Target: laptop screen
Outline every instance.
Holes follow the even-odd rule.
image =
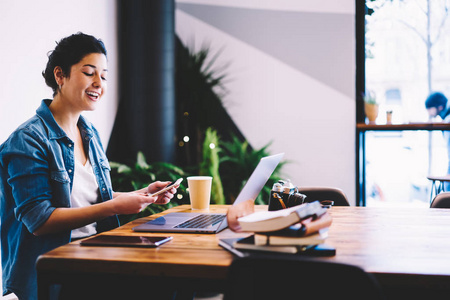
[[[250,199],[255,200],[258,195],[266,183],[281,160],[284,155],[284,153],[273,155],[262,158],[248,180],[236,199],[233,205],[235,205],[239,203]]]

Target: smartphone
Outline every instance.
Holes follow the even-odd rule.
[[[169,190],[173,187],[178,186],[179,186],[183,179],[184,178],[180,178],[173,182],[169,183],[167,186],[161,189],[154,193],[150,194],[147,195],[150,196],[152,196],[150,197],[156,196]]]
[[[152,248],[157,247],[173,239],[173,236],[164,236],[160,237],[150,236],[124,236],[102,235],[97,235],[97,236],[87,239],[81,241],[80,244],[83,246],[108,246],[131,247],[139,247]]]

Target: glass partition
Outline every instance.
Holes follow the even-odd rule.
[[[369,131],[365,133],[366,164],[365,171],[365,194],[366,206],[412,206],[429,207],[432,182],[426,178],[429,174],[442,175],[446,174],[448,165],[446,144],[442,131]],[[430,155],[428,145],[431,139],[432,156]]]
[[[357,78],[356,83],[358,143],[360,147],[357,164],[359,173],[357,187],[361,205],[372,206],[420,206],[429,207],[431,192],[431,181],[426,178],[430,175],[446,175],[448,170],[448,148],[449,138],[444,135],[442,130],[435,130],[426,124],[442,124],[450,110],[447,105],[441,114],[431,115],[424,105],[427,97],[434,92],[440,92],[448,98],[450,97],[450,0],[418,0],[414,1],[394,0],[365,0],[365,7],[361,7],[361,2],[356,1],[357,13]],[[369,122],[364,110],[368,102],[375,102],[378,109],[376,120]],[[417,127],[397,130],[382,128],[390,124],[402,126],[417,125]]]

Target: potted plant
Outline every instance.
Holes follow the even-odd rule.
[[[378,116],[379,106],[378,102],[377,102],[375,93],[373,91],[369,91],[363,96],[364,102],[364,107],[365,113],[369,121],[369,124],[374,124]]]

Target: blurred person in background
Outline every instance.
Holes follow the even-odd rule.
[[[450,123],[450,109],[448,106],[448,99],[443,93],[439,92],[432,92],[427,98],[425,102],[425,106],[427,110],[429,116],[429,120],[431,121],[439,117],[443,122]],[[450,174],[450,131],[444,130],[443,132],[444,140],[447,145],[448,163],[448,167],[447,174]],[[444,191],[450,191],[450,182],[444,182]]]

